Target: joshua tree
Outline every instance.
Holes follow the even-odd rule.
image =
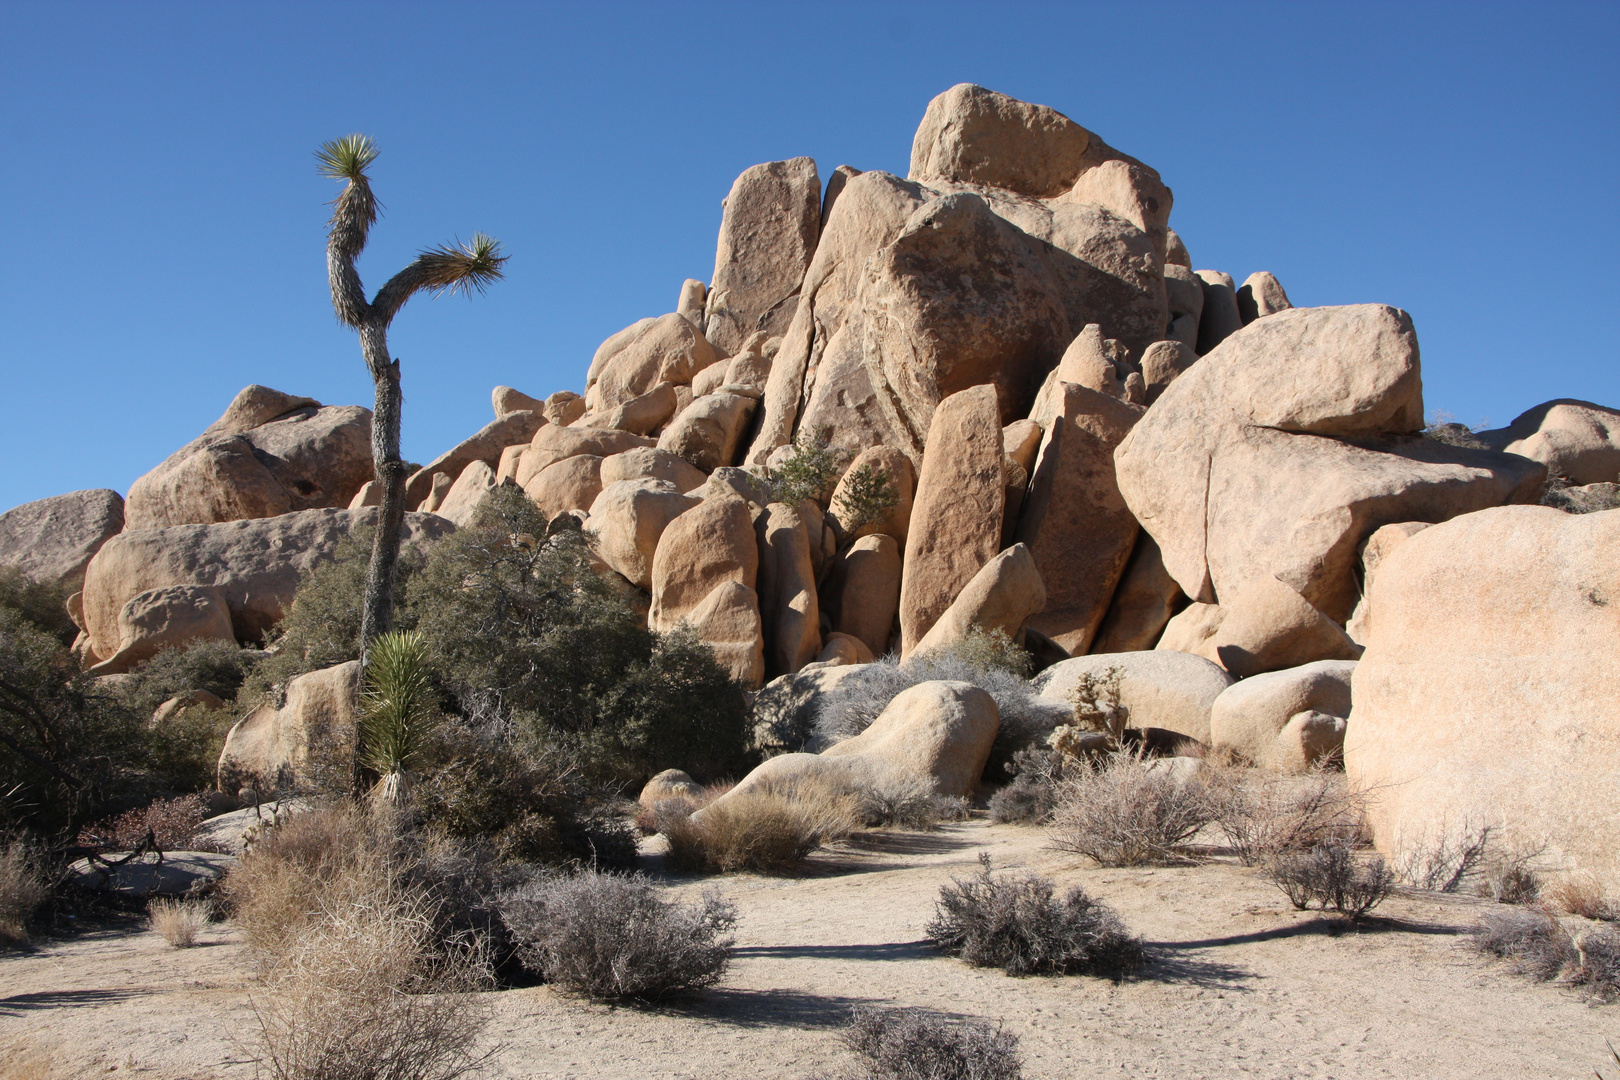
[[[410,265],[391,277],[368,303],[355,264],[380,207],[371,189],[366,171],[379,153],[369,136],[353,135],[323,144],[316,153],[321,174],[345,182],[330,219],[327,259],[333,303],[338,319],[358,332],[364,358],[375,384],[375,406],[372,425],[372,449],[380,499],[376,532],[367,576],[362,617],[361,645],[363,661],[376,637],[391,630],[395,571],[404,512],[405,465],[400,456],[401,389],[399,360],[389,357],[386,335],[394,316],[411,296],[424,288],[435,294],[481,292],[501,275],[505,259],[496,240],[477,232],[468,243],[424,249]]]

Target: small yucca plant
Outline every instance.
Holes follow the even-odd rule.
[[[371,645],[366,671],[366,684],[362,696],[359,722],[361,755],[364,766],[379,776],[372,798],[382,804],[398,807],[409,797],[411,768],[419,756],[427,735],[439,716],[423,637],[418,632],[392,632],[379,636]]]

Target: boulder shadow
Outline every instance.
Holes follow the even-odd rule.
[[[789,989],[756,990],[720,987],[707,990],[701,994],[667,1003],[662,1009],[677,1015],[747,1028],[831,1029],[847,1026],[856,1007],[883,1004],[882,999],[839,995],[824,995]]]

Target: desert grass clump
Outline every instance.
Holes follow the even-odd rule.
[[[1364,862],[1358,858],[1351,844],[1343,841],[1328,841],[1304,851],[1284,851],[1275,856],[1266,868],[1266,874],[1284,893],[1296,909],[1305,910],[1313,903],[1325,911],[1330,907],[1352,921],[1358,921],[1386,898],[1394,886],[1394,876],[1380,856],[1374,856]]]
[[[694,814],[672,813],[661,822],[660,829],[668,843],[668,861],[674,869],[716,871],[726,873],[748,870],[769,873],[790,871],[802,863],[815,849],[848,836],[862,825],[860,797],[817,782],[803,781],[793,784],[765,784],[726,796]]]
[[[713,985],[724,975],[735,943],[729,933],[736,921],[736,908],[711,890],[687,905],[662,900],[655,885],[644,876],[587,871],[541,878],[502,896],[500,911],[515,944],[520,961],[547,981],[594,1000],[656,1001],[680,992]]]
[[[148,915],[151,928],[175,948],[187,948],[195,945],[200,934],[206,928],[212,913],[212,902],[202,898],[178,899],[158,898],[148,904]]]
[[[37,851],[25,841],[15,839],[0,850],[0,943],[23,945],[29,940],[27,927],[51,894],[42,874]]]
[[[1172,768],[1125,749],[1100,756],[1093,762],[1078,761],[1074,774],[1059,786],[1052,818],[1052,848],[1086,856],[1105,866],[1165,865],[1183,860],[1183,846],[1215,816],[1206,784],[1199,775],[1185,775]]]
[[[1491,910],[1473,931],[1472,944],[1479,951],[1506,961],[1510,971],[1544,981],[1555,978],[1575,956],[1573,942],[1556,917],[1540,909]]]
[[[1365,800],[1349,788],[1343,772],[1317,767],[1299,777],[1229,764],[1215,763],[1210,769],[1208,787],[1215,819],[1234,853],[1245,866],[1264,865],[1285,852],[1302,850],[1333,840],[1353,841],[1360,837]]]
[[[969,804],[962,797],[937,795],[932,783],[922,778],[895,773],[882,776],[861,793],[860,812],[864,824],[870,827],[893,827],[922,830],[934,830],[943,821],[961,821],[969,816]]]
[[[861,1060],[858,1070],[844,1074],[852,1080],[1017,1080],[1022,1075],[1017,1036],[996,1026],[972,1020],[954,1022],[935,1014],[909,1009],[857,1008],[842,1040]]]
[[[1060,901],[1050,880],[1035,874],[993,874],[989,854],[980,854],[980,869],[971,879],[953,879],[936,900],[936,917],[925,927],[925,934],[944,952],[980,967],[999,967],[1010,975],[1102,974],[1115,975],[1141,967],[1145,955],[1140,941],[1129,933],[1115,912],[1107,905],[1088,896],[1080,887],[1072,887]]]
[[[1545,889],[1545,898],[1553,910],[1598,921],[1620,921],[1620,903],[1608,895],[1599,880],[1589,872],[1576,872],[1559,877]]]

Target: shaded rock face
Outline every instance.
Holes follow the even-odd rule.
[[[1378,526],[1395,521],[1438,521],[1491,506],[1538,497],[1540,467],[1510,455],[1448,447],[1411,436],[1423,423],[1417,340],[1406,313],[1379,304],[1350,307],[1283,310],[1250,323],[1177,377],[1119,446],[1115,458],[1119,486],[1132,513],[1159,544],[1166,569],[1190,599],[1212,604],[1251,581],[1275,577],[1341,625],[1348,618],[1358,591],[1354,571],[1359,546]]]
[[[133,597],[121,607],[117,621],[117,648],[113,654],[89,670],[96,675],[123,673],[169,647],[183,647],[198,640],[236,641],[230,612],[224,594],[212,587],[180,585],[147,590]]]
[[[1609,894],[1620,889],[1620,817],[1615,816],[1613,795],[1620,780],[1620,714],[1614,707],[1620,676],[1620,615],[1620,511],[1570,515],[1548,508],[1514,506],[1459,517],[1410,536],[1381,562],[1371,589],[1366,651],[1352,678],[1354,707],[1345,738],[1345,768],[1351,785],[1381,793],[1366,812],[1376,846],[1398,857],[1489,824],[1502,850],[1532,850],[1545,842],[1544,865],[1594,873]]]
[[[821,220],[821,187],[814,160],[808,156],[753,166],[739,175],[727,197],[718,240],[713,282],[704,311],[704,328],[708,339],[728,354],[737,352],[750,335],[759,330],[772,337],[783,332],[794,317],[799,289],[818,243]]]
[[[408,478],[405,493],[407,509],[419,509],[430,494],[436,476],[443,475],[453,482],[459,479],[473,462],[481,462],[493,468],[498,464],[506,448],[529,441],[549,422],[541,412],[529,408],[504,413],[475,434],[439,456]]]
[[[0,566],[12,566],[34,581],[60,586],[67,592],[77,591],[82,585],[86,566],[104,543],[124,528],[124,500],[113,490],[95,489],[68,493],[19,505],[0,515]]]
[[[301,572],[331,557],[339,541],[356,527],[373,526],[377,510],[368,508],[356,511],[327,509],[295,512],[272,518],[124,531],[104,544],[87,567],[82,603],[85,630],[94,657],[112,657],[118,650],[120,639],[119,616],[126,603],[139,594],[170,586],[201,586],[216,589],[229,609],[232,626],[238,641],[255,641],[280,620],[292,599]],[[406,543],[428,541],[451,533],[455,526],[436,515],[406,514],[404,532]]]
[[[314,508],[346,507],[372,475],[369,410],[355,406],[323,407],[307,398],[295,398],[260,386],[245,387],[223,416],[203,433],[132,484],[124,506],[125,526],[134,529],[261,518]]]
[[[277,791],[290,791],[312,779],[309,769],[311,750],[328,741],[346,741],[353,738],[360,673],[360,661],[353,661],[304,674],[289,681],[283,706],[261,705],[235,724],[227,735],[217,767],[217,789],[231,795],[248,786],[264,796]]]

